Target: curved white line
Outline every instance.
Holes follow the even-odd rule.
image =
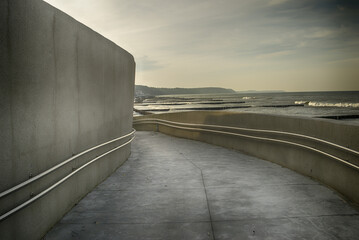
[[[77,169],[48,188],[43,191],[32,198],[16,207],[4,214],[0,216],[0,221],[1,221],[25,207],[43,196],[61,184],[69,178],[78,172],[94,162],[107,155],[132,142],[135,137],[134,135],[130,140],[123,144],[99,156],[88,162]]]
[[[325,140],[313,137],[295,133],[278,131],[272,130],[265,130],[259,129],[243,128],[226,126],[216,125],[196,124],[186,123],[174,122],[166,120],[158,119],[138,119],[140,120],[135,120],[134,123],[135,125],[137,122],[146,121],[154,121],[152,120],[163,122],[181,125],[189,126],[208,127],[219,128],[248,131],[258,132],[269,133],[275,133],[285,135],[294,136],[309,139],[327,144],[341,149],[352,153],[359,156],[359,151],[354,150]]]
[[[93,147],[73,156],[70,158],[64,161],[45,171],[11,188],[0,193],[0,198],[1,198],[13,192],[18,190],[27,185],[45,176],[59,168],[66,164],[83,155],[87,153],[103,146],[122,139],[127,137],[135,133],[135,132],[134,128],[131,132],[125,135],[109,141]]]
[[[215,130],[204,129],[198,128],[182,127],[164,123],[159,122],[159,124],[156,120],[154,121],[148,120],[149,123],[158,124],[170,127],[194,131],[200,131],[207,132],[224,134],[243,137],[261,140],[276,142],[283,143],[300,147],[311,150],[317,152],[334,159],[346,165],[355,169],[355,170],[359,170],[359,166],[357,166],[346,161],[333,155],[329,154],[325,152],[305,145],[292,142],[288,141],[281,140],[268,138],[252,136],[243,134],[227,132]]]

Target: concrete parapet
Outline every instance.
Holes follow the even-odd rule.
[[[132,55],[112,42],[44,2],[39,0],[0,0],[0,79],[0,107],[1,111],[0,138],[0,193],[43,172],[76,154],[97,145],[128,133],[132,131],[132,123],[135,63]],[[80,199],[110,174],[127,159],[130,153],[130,144],[108,155],[67,180],[63,184],[29,206],[17,212],[0,223],[0,239],[39,239]],[[31,198],[69,172],[74,170],[87,161],[115,146],[110,145],[95,150],[33,184],[31,184],[12,194],[0,199],[1,214]]]
[[[218,111],[194,111],[190,112],[172,113],[142,116],[134,118],[134,126],[136,130],[159,131],[174,136],[202,141],[209,143],[239,150],[245,153],[273,162],[291,169],[304,175],[309,176],[323,183],[339,192],[352,203],[359,204],[359,127],[351,124],[343,124],[334,120],[330,120],[249,113],[241,113]]]

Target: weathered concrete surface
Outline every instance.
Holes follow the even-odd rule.
[[[40,0],[0,0],[0,146],[0,193],[52,167],[79,152],[130,132],[132,127],[132,115],[135,67],[133,56],[112,42],[58,10]],[[117,168],[131,154],[129,146],[102,159],[98,164],[94,164],[45,197],[0,224],[0,239],[38,239],[68,210],[85,194],[98,184]],[[55,174],[0,201],[0,215],[28,199],[32,193],[36,194],[65,173],[57,170]],[[65,166],[65,172],[77,167],[79,162]]]
[[[331,190],[308,178],[275,164],[242,154],[236,151],[200,142],[176,138],[153,132],[137,132],[137,137],[132,145],[132,154],[128,161],[103,183],[90,193],[59,222],[46,236],[46,240],[59,239],[232,239],[354,239],[359,235],[359,213]]]
[[[182,129],[158,124],[154,123],[136,123],[136,120],[145,118],[150,119],[154,118],[183,123],[192,123],[254,129],[282,131],[297,134],[301,134],[325,140],[354,150],[359,151],[359,126],[348,123],[344,123],[332,120],[274,115],[251,113],[228,112],[222,111],[193,111],[187,112],[158,114],[136,117],[134,124],[135,130],[159,131],[166,134],[174,136],[197,140],[237,150],[262,159],[268,160],[281,165],[305,175],[313,178],[335,189],[349,200],[355,203],[359,206],[359,172],[358,168],[348,166],[342,162],[312,150],[288,143],[288,142],[301,144],[326,153],[331,154],[355,165],[359,167],[359,158],[357,154],[352,154],[327,144],[305,138],[289,135],[270,133],[252,132],[244,130],[227,129],[215,128],[217,130],[230,132],[258,137],[280,140],[282,142],[274,141],[269,141],[225,134],[214,133],[201,131],[197,129]]]

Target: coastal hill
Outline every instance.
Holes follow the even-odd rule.
[[[226,93],[236,93],[236,91],[229,89],[216,87],[194,88],[160,88],[150,87],[142,85],[135,85],[135,96],[148,96],[165,95],[186,94],[205,94]]]

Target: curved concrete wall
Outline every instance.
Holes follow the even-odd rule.
[[[354,168],[332,158],[312,150],[294,145],[297,144],[304,145],[330,154],[340,158],[354,165],[359,166],[359,158],[357,154],[353,154],[314,140],[293,136],[274,133],[252,132],[244,130],[232,130],[218,128],[214,130],[224,131],[257,137],[274,139],[279,141],[268,141],[259,139],[215,133],[201,129],[215,129],[212,127],[191,126],[198,129],[189,129],[179,128],[153,123],[144,122],[143,119],[160,119],[183,123],[190,123],[227,126],[255,129],[272,130],[306,135],[328,141],[358,151],[359,147],[359,126],[339,123],[334,120],[280,116],[249,113],[239,113],[219,111],[195,111],[189,112],[161,114],[136,117],[134,123],[135,130],[159,131],[170,135],[197,140],[239,150],[248,154],[271,161],[313,178],[335,189],[349,200],[359,205],[359,167]],[[296,144],[288,144],[280,141],[285,141],[291,142]],[[176,124],[181,127],[192,127],[184,125]]]
[[[77,153],[130,132],[132,128],[132,118],[135,66],[133,56],[107,39],[58,10],[40,0],[0,0],[0,110],[0,193],[50,168]],[[85,169],[49,194],[0,223],[0,239],[39,239],[56,222],[81,198],[103,180],[128,158],[130,151],[130,144],[124,148],[109,155]],[[73,168],[106,150],[99,149],[46,178],[17,192],[0,200],[1,215],[10,208],[26,200]]]

